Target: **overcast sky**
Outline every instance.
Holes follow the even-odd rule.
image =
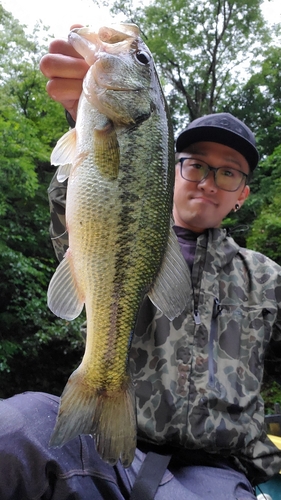
[[[109,17],[109,12],[106,8],[99,9],[93,0],[36,0],[0,0],[4,8],[12,13],[15,18],[19,20],[21,24],[25,24],[29,26],[31,31],[36,22],[41,19],[44,25],[50,26],[50,34],[59,37],[67,37],[70,26],[75,23],[86,24],[95,24],[103,21]],[[281,22],[281,0],[264,0],[264,16],[271,22]]]
[[[91,24],[102,23],[104,19],[108,19],[110,17],[108,8],[98,8],[93,0],[36,0],[0,0],[0,2],[7,11],[11,12],[14,17],[19,20],[21,24],[25,24],[30,27],[31,31],[37,21],[42,20],[43,24],[50,27],[50,34],[59,37],[67,37],[71,25],[76,23],[85,24]]]

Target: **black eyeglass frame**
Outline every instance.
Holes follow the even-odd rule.
[[[205,180],[208,176],[210,171],[215,173],[214,174],[214,179],[216,187],[225,191],[230,192],[236,192],[241,186],[244,180],[245,182],[245,186],[249,175],[238,169],[234,169],[230,167],[229,166],[229,170],[235,170],[242,174],[244,177],[241,178],[241,181],[238,187],[232,190],[223,188],[217,185],[216,178],[217,173],[220,169],[224,169],[227,167],[220,167],[216,168],[209,165],[204,161],[197,158],[191,157],[183,157],[176,160],[180,163],[180,171],[181,177],[189,182],[194,182],[199,183]],[[206,174],[202,179],[198,180],[194,180],[186,179],[183,175],[182,170],[183,166],[183,162],[188,159],[189,160],[195,160],[204,164],[208,167],[208,170]]]

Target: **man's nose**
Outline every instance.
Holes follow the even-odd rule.
[[[203,180],[198,183],[198,187],[205,190],[209,190],[212,192],[218,191],[217,190],[217,186],[215,180],[215,172],[210,170],[209,170],[207,175]]]

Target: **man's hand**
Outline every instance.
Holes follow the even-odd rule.
[[[40,70],[49,80],[46,87],[49,96],[56,101],[60,102],[71,115],[76,122],[78,101],[82,90],[82,81],[89,67],[85,61],[74,49],[68,42],[64,40],[57,39],[52,41],[49,47],[49,53],[42,57],[40,64]],[[70,28],[81,27],[81,25],[74,25]]]

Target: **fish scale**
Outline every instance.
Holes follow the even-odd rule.
[[[87,332],[85,352],[81,363],[70,377],[62,394],[57,422],[50,442],[51,446],[60,446],[80,434],[93,434],[99,455],[110,464],[114,464],[120,459],[124,466],[128,467],[134,458],[137,430],[134,387],[128,368],[130,346],[138,311],[143,297],[148,294],[153,303],[171,319],[181,313],[186,306],[189,294],[190,276],[173,231],[171,218],[174,178],[173,137],[170,119],[167,107],[150,52],[140,37],[138,28],[134,25],[124,24],[116,27],[102,27],[98,33],[86,28],[75,29],[70,34],[70,42],[91,66],[84,80],[75,129],[59,139],[50,159],[54,165],[59,165],[58,178],[61,182],[69,177],[66,204],[66,219],[69,238],[69,249],[50,282],[48,293],[48,306],[57,315],[70,321],[78,316],[85,304],[87,321]]]

